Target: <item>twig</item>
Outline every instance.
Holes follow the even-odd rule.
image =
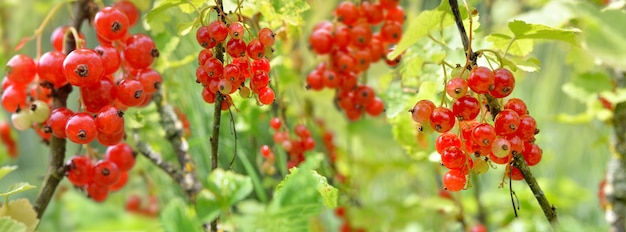
[[[136,143],[136,148],[140,154],[149,159],[153,163],[160,168],[170,176],[173,180],[179,184],[181,188],[187,192],[186,188],[188,187],[184,182],[184,174],[171,163],[167,162],[163,160],[161,155],[157,153],[146,143],[142,141],[137,133],[134,133],[134,139]]]
[[[613,153],[607,167],[606,184],[603,190],[609,205],[605,209],[605,217],[610,226],[608,230],[612,232],[621,231],[626,231],[626,160],[624,156],[626,152],[626,102],[621,102],[616,104],[614,109],[613,126],[615,129],[615,139],[613,147],[611,150]],[[624,87],[624,73],[619,72],[614,75],[618,87]]]
[[[197,176],[195,163],[188,151],[189,146],[186,140],[183,136],[183,125],[172,106],[163,102],[163,98],[160,92],[157,92],[153,94],[152,98],[156,105],[161,118],[160,122],[166,133],[166,137],[171,145],[181,167],[182,177],[180,184],[185,192],[190,202],[195,202],[197,194],[201,191],[202,186]]]
[[[216,94],[216,98],[214,108],[214,117],[212,134],[210,138],[211,150],[211,170],[218,169],[219,135],[221,120],[221,107],[224,97],[219,91]],[[216,11],[218,11],[218,17],[222,22],[226,23],[226,18],[223,12],[223,5],[222,0],[216,0]],[[224,63],[224,55],[225,49],[223,43],[219,43],[216,47],[215,57]],[[218,217],[211,222],[210,227],[210,231],[218,231],[217,225]]]
[[[512,165],[520,169],[527,183],[541,207],[547,219],[554,228],[558,225],[558,221],[556,211],[556,207],[552,206],[548,201],[536,180],[533,176],[528,166],[521,155],[522,154],[513,154],[513,161]],[[476,65],[476,61],[479,56],[470,49],[470,42],[463,24],[457,0],[448,0],[458,29],[466,52],[468,54],[473,65]],[[500,112],[501,107],[496,98],[486,93],[485,95],[488,101],[487,106],[493,118]],[[467,68],[471,70],[471,67]]]
[[[66,139],[62,139],[55,136],[52,136],[50,140],[50,161],[48,169],[48,173],[41,189],[35,201],[34,208],[37,213],[37,218],[41,219],[51,199],[55,192],[57,187],[65,174],[65,168],[64,163],[66,148]],[[75,3],[74,8],[76,15],[71,25],[79,31],[84,20],[88,20],[92,15],[96,7],[91,0],[81,0]],[[67,106],[67,99],[72,89],[72,85],[68,84],[57,89],[52,89],[52,108],[54,109]],[[65,52],[68,54],[75,49],[75,45],[74,38],[70,36],[66,41]]]

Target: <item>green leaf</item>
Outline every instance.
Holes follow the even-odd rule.
[[[191,210],[187,206],[184,201],[179,198],[175,198],[170,201],[167,204],[160,214],[161,222],[163,226],[164,231],[169,232],[183,231],[194,232],[200,232],[202,231],[200,222],[196,218]]]
[[[452,15],[448,1],[444,1],[435,9],[422,11],[419,15],[408,20],[407,26],[401,39],[392,53],[388,54],[388,58],[393,60],[394,59],[412,45],[418,42],[419,40],[428,35],[434,30],[439,28],[443,29],[443,28],[453,24],[454,20]],[[461,9],[462,13],[466,15],[466,10]]]
[[[514,40],[509,36],[502,34],[493,34],[486,37],[487,41],[492,43],[493,47],[503,52],[506,51],[510,54],[516,56],[527,56],[533,50],[534,46],[534,42],[531,40]],[[508,52],[507,50],[508,47]]]
[[[626,68],[626,35],[626,30],[624,30],[624,22],[626,22],[626,16],[622,9],[613,9],[601,10],[597,7],[588,3],[578,2],[576,3],[571,3],[567,5],[579,18],[582,28],[584,32],[583,37],[588,52],[600,59],[605,63],[611,66]]]
[[[611,90],[613,89],[613,83],[610,76],[604,72],[589,72],[576,75],[572,78],[571,82],[576,86],[583,89],[588,92],[592,93],[593,92],[599,92]]]
[[[194,21],[185,23],[181,23],[177,25],[177,32],[178,36],[184,36],[190,33],[198,21],[196,20]]]
[[[514,33],[516,39],[539,39],[554,40],[566,42],[573,45],[578,45],[577,37],[576,33],[580,33],[580,29],[569,29],[555,28],[539,24],[529,24],[523,21],[515,20],[510,22],[508,26],[510,30]]]
[[[219,204],[216,195],[211,192],[205,189],[204,189],[197,195],[196,210],[199,218],[203,221],[210,221],[216,218],[219,214],[221,209],[221,205]]]
[[[516,61],[515,63],[519,69],[520,69],[527,72],[535,72],[539,71],[541,67],[541,63],[538,59],[534,57],[531,57],[525,60]]]
[[[169,9],[186,3],[186,0],[164,0],[155,5],[153,9],[148,12],[145,18],[148,29],[152,30],[153,32],[157,34],[165,30],[165,24],[170,21],[171,18],[170,15],[165,13]]]
[[[10,186],[8,191],[3,193],[0,193],[0,196],[5,196],[5,197],[13,194],[25,191],[36,187],[34,186],[24,182],[20,183],[17,183]]]
[[[178,5],[179,9],[183,12],[188,14],[196,11],[196,8],[198,9],[201,9],[201,7],[206,0],[189,0],[185,2],[188,4],[182,4]],[[195,8],[193,7],[197,7]]]
[[[1,231],[14,232],[26,232],[27,226],[22,223],[18,221],[11,219],[10,217],[4,216],[5,217],[0,217],[0,229]]]
[[[37,219],[37,214],[34,210],[30,202],[26,198],[22,198],[10,202],[10,203],[0,208],[0,218],[5,216],[9,217],[14,220],[23,223],[26,227],[26,231],[34,231],[39,223],[39,219]]]
[[[4,166],[0,168],[0,179],[1,179],[8,174],[17,169],[17,166],[13,165],[11,166]]]
[[[231,206],[243,199],[251,193],[253,189],[253,186],[250,177],[237,174],[231,171],[225,171],[221,169],[216,169],[209,174],[208,179],[207,189],[200,192],[196,206],[199,216],[203,221],[212,219],[216,217],[220,210],[226,210]]]

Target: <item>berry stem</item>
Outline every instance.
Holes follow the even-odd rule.
[[[221,120],[221,112],[222,104],[224,97],[219,90],[216,94],[216,97],[214,105],[213,126],[212,134],[210,138],[211,150],[211,169],[212,171],[218,168],[218,157],[219,135]],[[226,23],[226,18],[224,13],[222,0],[216,0],[216,10],[218,14],[218,19],[225,23]],[[222,42],[216,45],[215,53],[215,57],[224,63],[224,55],[225,49]],[[211,221],[209,231],[218,231],[217,224],[219,217]]]
[[[65,174],[65,167],[64,163],[66,148],[66,139],[62,139],[55,136],[52,136],[50,140],[50,149],[51,153],[50,157],[50,161],[47,174],[41,189],[34,203],[34,208],[37,213],[37,218],[41,219],[49,203],[55,192],[57,187]],[[74,8],[76,12],[72,25],[77,31],[80,30],[82,23],[92,17],[96,10],[92,7],[94,7],[92,0],[80,0],[75,3]],[[72,85],[68,84],[52,91],[52,108],[54,109],[67,106],[67,99],[72,89]],[[68,54],[77,48],[73,37],[69,37],[66,42],[65,53]]]
[[[550,204],[540,186],[534,177],[529,167],[521,154],[514,154],[513,159],[512,166],[517,167],[522,173],[527,184],[533,193],[542,209],[546,217],[551,224],[555,230],[558,225],[558,220],[556,212],[556,207]]]
[[[513,161],[512,165],[520,169],[529,187],[538,201],[547,219],[553,227],[557,227],[558,223],[555,207],[550,204],[544,194],[525,161],[520,153],[513,156]],[[468,38],[461,16],[457,0],[449,0],[449,5],[451,6],[451,10],[454,16],[457,27],[459,31],[466,54],[471,62],[472,65],[475,65],[478,57],[478,53],[472,51],[470,38]],[[485,94],[487,101],[487,107],[493,118],[501,111],[501,107],[497,99],[489,94]],[[468,14],[471,15],[471,13],[468,8]],[[470,18],[470,27],[472,22]],[[468,70],[472,68],[469,65]]]

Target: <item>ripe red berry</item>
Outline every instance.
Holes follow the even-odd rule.
[[[245,41],[238,39],[231,39],[227,42],[226,47],[226,51],[230,56],[234,58],[241,57],[245,57],[246,55],[246,49],[247,47]]]
[[[263,157],[268,158],[269,158],[271,153],[272,153],[268,145],[263,145],[260,150]]]
[[[270,125],[274,130],[278,131],[280,128],[282,124],[282,122],[279,117],[275,117],[270,120]]]
[[[67,178],[73,185],[78,186],[82,186],[92,181],[93,175],[93,166],[92,162],[90,158],[86,156],[72,156],[67,162]]]
[[[209,27],[207,26],[203,26],[199,27],[196,33],[196,39],[200,46],[206,49],[209,49],[214,47],[218,44],[212,40],[211,37],[209,33]]]
[[[442,164],[446,167],[450,169],[460,169],[464,167],[465,167],[467,160],[467,156],[459,147],[455,146],[452,146],[445,148],[442,154],[441,155]]]
[[[128,17],[121,11],[116,8],[112,7],[104,7],[97,12],[94,18],[94,27],[98,35],[105,40],[112,41],[121,39],[125,36],[130,25]]]
[[[472,120],[476,118],[480,113],[480,105],[478,99],[470,95],[466,95],[457,99],[453,102],[452,111],[459,121]]]
[[[362,2],[361,5],[361,10],[366,19],[367,19],[367,23],[371,25],[375,25],[378,24],[383,21],[384,15],[381,5],[379,3],[367,2]]]
[[[108,105],[112,105],[114,101],[117,94],[117,89],[115,85],[109,76],[103,76],[99,81],[94,84],[87,85],[80,87],[81,98],[85,107],[87,112],[95,113],[99,112],[101,108]]]
[[[133,194],[127,198],[125,205],[125,210],[129,212],[139,212],[141,209],[141,198],[139,195]]]
[[[88,196],[96,202],[101,202],[105,200],[108,196],[108,190],[109,192],[108,186],[106,186],[100,185],[94,182],[90,183],[85,186],[86,193],[87,191]]]
[[[18,109],[25,109],[27,106],[26,102],[27,98],[27,93],[23,86],[17,85],[12,85],[8,87],[2,92],[1,101],[3,108],[9,112],[13,113],[18,111]]]
[[[113,184],[118,180],[120,175],[120,171],[114,162],[104,159],[106,160],[101,160],[97,162],[94,166],[94,172],[93,183],[104,186],[109,186]]]
[[[64,38],[66,34],[70,27],[71,26],[64,25],[66,26],[61,26],[56,28],[52,33],[51,36],[50,41],[55,51],[64,52],[66,52],[63,50],[64,44]],[[85,47],[85,38],[83,34],[79,33],[78,37],[82,40],[81,47]],[[73,35],[69,35],[67,36],[71,36]]]
[[[374,90],[370,87],[366,85],[361,85],[354,90],[355,93],[354,98],[356,104],[364,105],[368,105],[370,103],[374,100],[376,96]]]
[[[124,58],[132,68],[139,69],[143,69],[149,67],[153,63],[154,59],[159,56],[159,52],[155,45],[153,40],[147,35],[143,34],[136,34],[126,39],[123,54],[124,54]]]
[[[65,127],[66,129],[67,122],[72,115],[74,115],[74,114],[70,109],[63,107],[59,107],[61,108],[54,109],[51,113],[46,125],[49,129],[50,132],[55,136],[59,138],[66,138]]]
[[[253,61],[251,67],[251,73],[253,74],[258,71],[263,71],[267,73],[269,73],[271,67],[268,59],[264,58],[262,58]]]
[[[99,81],[102,75],[104,75],[104,67],[100,55],[93,50],[82,48],[81,49],[77,49],[68,54],[63,63],[64,74],[70,84],[81,87],[82,86],[93,84]]]
[[[523,100],[516,98],[511,98],[504,104],[503,109],[509,109],[514,111],[518,113],[519,116],[522,116],[527,114],[528,112],[527,107]]]
[[[242,23],[236,22],[234,22],[230,24],[228,28],[230,37],[233,39],[243,39],[245,31],[245,29]]]
[[[507,109],[503,110],[498,114],[494,120],[494,127],[496,131],[496,134],[501,135],[506,135],[514,133],[519,127],[520,122],[520,118],[518,114],[514,111],[512,110]]]
[[[275,35],[270,28],[263,28],[259,31],[258,36],[258,37],[261,43],[266,47],[271,47],[274,45],[275,41]]]
[[[45,53],[40,57],[37,68],[37,72],[39,76],[41,82],[48,82],[53,85],[54,88],[58,88],[62,86],[67,83],[63,67],[63,62],[67,56],[65,54],[59,51],[51,51]]]
[[[405,17],[405,14],[404,9],[400,6],[396,6],[395,8],[387,9],[387,11],[385,15],[385,21],[393,21],[397,22],[401,24],[404,23],[406,15]]]
[[[261,43],[259,39],[254,39],[250,41],[247,46],[247,53],[250,58],[256,60],[256,59],[260,59],[264,57],[265,48],[263,44]]]
[[[120,143],[115,145],[108,147],[105,153],[106,159],[114,163],[121,172],[127,172],[131,170],[135,163],[135,155],[132,149],[128,144],[124,143]]]
[[[372,38],[372,31],[369,25],[365,24],[360,24],[356,25],[350,29],[350,39],[351,45],[361,48],[364,48],[368,46]]]
[[[272,104],[275,98],[275,96],[274,92],[271,88],[267,87],[264,87],[258,91],[258,94],[259,100],[262,104],[267,105]]]
[[[125,79],[118,83],[117,96],[117,100],[121,103],[127,106],[137,106],[141,104],[146,96],[144,93],[144,87],[139,81],[131,79]]]
[[[446,91],[448,95],[454,99],[457,99],[467,94],[468,86],[467,82],[464,78],[456,77],[449,80],[446,85]]]
[[[494,75],[494,88],[489,90],[489,94],[497,98],[502,98],[506,97],[510,95],[514,89],[515,85],[515,79],[513,75],[509,70],[502,68],[493,71]]]
[[[435,144],[435,148],[439,154],[443,154],[443,151],[448,147],[460,147],[461,145],[461,141],[458,136],[454,134],[449,132],[447,132],[440,134],[437,138]]]
[[[392,43],[394,44],[399,42],[402,36],[402,24],[398,22],[394,21],[386,21],[380,29],[381,40],[387,43]]]
[[[520,117],[520,122],[517,132],[516,130],[516,135],[523,139],[522,140],[526,141],[534,137],[536,132],[537,127],[535,119],[532,116],[528,115],[524,115]]]
[[[424,124],[430,122],[430,116],[436,107],[432,101],[428,100],[421,100],[416,103],[416,105],[410,111],[412,115],[412,119],[416,122],[422,124]]]
[[[68,119],[65,128],[65,133],[68,139],[73,142],[79,144],[85,144],[89,143],[95,139],[98,133],[94,120],[93,116],[87,113],[82,112],[75,114]]]
[[[6,77],[14,83],[24,85],[30,83],[34,79],[37,72],[37,66],[33,59],[26,55],[20,54],[16,54],[8,61],[5,67]]]
[[[450,170],[444,174],[443,180],[443,184],[445,188],[449,191],[453,192],[462,190],[465,186],[467,179],[466,175],[459,169],[452,169]]]
[[[101,56],[101,58],[103,65],[104,73],[105,75],[112,74],[118,70],[120,66],[121,62],[121,58],[119,52],[113,47],[100,45],[93,49]]]
[[[221,78],[223,75],[223,66],[222,62],[218,59],[214,57],[208,59],[205,63],[203,67],[207,74],[209,78]]]
[[[149,69],[144,69],[139,72],[136,77],[137,80],[142,84],[144,92],[144,94],[149,95],[154,93],[157,92],[160,88],[163,80],[161,74],[155,70],[148,68]]]
[[[124,115],[123,111],[119,110],[113,106],[106,106],[101,109],[97,115],[95,119],[95,124],[97,129],[99,133],[110,134],[115,134],[119,133],[124,130],[124,120],[123,115]]]
[[[219,43],[225,40],[228,35],[229,32],[228,27],[225,23],[219,20],[215,20],[208,25],[209,29],[209,34],[211,38],[215,43]]]
[[[125,136],[125,131],[123,130],[119,132],[114,134],[110,134],[98,133],[97,139],[99,143],[105,146],[110,146],[115,145],[121,142]]]
[[[476,93],[481,94],[486,94],[489,90],[493,88],[494,78],[494,74],[489,68],[482,66],[478,66],[471,71],[467,81],[470,89]]]
[[[441,133],[446,132],[450,130],[454,127],[455,123],[455,118],[453,112],[447,108],[443,107],[438,107],[436,108],[435,108],[430,116],[430,121],[432,128],[436,131]]]
[[[510,177],[513,180],[520,180],[524,179],[524,177],[521,171],[516,167],[511,167],[509,175],[506,176]]]
[[[499,158],[506,158],[505,162],[499,163],[501,162],[497,162],[495,163],[502,164],[508,162],[508,157],[510,156],[511,152],[511,145],[510,141],[502,137],[496,137],[492,144],[492,151],[490,155],[491,158],[491,156]]]
[[[267,87],[269,83],[269,77],[267,73],[262,71],[256,71],[250,82],[250,88],[251,88],[253,92],[258,93],[260,89]]]
[[[309,73],[306,78],[307,88],[310,89],[316,90],[320,90],[324,88],[324,82],[323,82],[321,73],[318,71],[313,71]]]
[[[486,146],[491,147],[492,143],[496,139],[496,135],[495,128],[489,124],[484,123],[477,125],[472,131],[472,138],[475,143],[481,146]]]
[[[128,180],[128,172],[121,172],[119,177],[118,179],[113,185],[109,186],[109,191],[115,191],[119,190],[124,187]]]
[[[542,155],[542,150],[537,144],[525,143],[524,147],[524,151],[522,153],[524,159],[528,165],[529,166],[533,166],[537,164],[541,161]]]
[[[365,110],[368,115],[375,117],[381,114],[385,110],[383,101],[380,98],[376,97],[366,106]]]
[[[344,1],[339,4],[339,5],[335,11],[335,15],[337,16],[337,20],[340,22],[344,23],[346,25],[350,26],[355,24],[359,18],[359,8],[353,3],[349,1]]]
[[[112,7],[116,8],[122,12],[127,16],[129,24],[129,28],[135,25],[139,18],[140,13],[136,6],[131,2],[127,0],[123,0],[113,4]]]
[[[316,30],[310,35],[309,39],[309,43],[314,52],[320,55],[330,53],[333,47],[333,43],[332,45],[333,38],[330,31],[324,30]]]

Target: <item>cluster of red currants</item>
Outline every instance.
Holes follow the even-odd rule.
[[[17,158],[18,154],[17,145],[15,140],[13,137],[9,123],[3,121],[1,122],[0,123],[0,141],[6,146],[8,155],[13,158]]]
[[[106,151],[103,159],[97,161],[86,155],[80,155],[71,157],[67,162],[66,167],[68,180],[74,185],[85,190],[90,198],[97,202],[103,202],[108,196],[109,192],[118,190],[125,186],[128,180],[128,173],[135,164],[135,154],[127,143],[118,143],[117,145],[109,146]]]
[[[7,75],[2,84],[2,107],[12,113],[13,126],[20,130],[35,128],[47,140],[51,134],[59,138],[67,138],[77,144],[87,144],[97,139],[102,144],[107,146],[119,143],[124,138],[124,124],[123,111],[130,107],[140,107],[149,104],[152,95],[160,88],[162,80],[161,74],[149,67],[159,54],[152,39],[148,35],[140,34],[130,35],[128,29],[138,22],[140,12],[130,1],[119,1],[112,6],[101,9],[94,15],[93,24],[100,44],[93,49],[83,48],[85,41],[81,39],[83,35],[76,35],[74,30],[67,26],[58,27],[52,34],[51,40],[54,50],[44,53],[37,62],[28,56],[19,54],[10,59],[7,65]],[[77,86],[80,90],[81,108],[76,112],[64,107],[50,110],[51,94],[62,88]],[[71,35],[77,40],[77,48],[68,54],[64,53],[64,40]]]
[[[442,164],[450,170],[443,177],[444,188],[451,191],[458,191],[465,188],[469,171],[473,170],[477,173],[486,172],[489,168],[488,161],[498,164],[508,164],[505,175],[514,180],[520,180],[524,177],[519,169],[510,165],[513,155],[521,154],[529,166],[536,165],[542,158],[542,149],[535,142],[535,136],[539,131],[533,117],[528,114],[527,107],[523,100],[515,98],[508,99],[503,106],[503,110],[497,114],[492,125],[488,122],[486,116],[487,110],[481,106],[486,104],[486,95],[488,94],[496,98],[504,98],[511,94],[515,86],[515,78],[509,70],[502,68],[492,70],[486,67],[478,66],[469,71],[457,67],[453,72],[453,78],[446,83],[446,94],[453,99],[451,109],[444,106],[436,107],[434,103],[428,100],[419,100],[411,111],[413,120],[421,125],[421,131],[433,130],[440,133],[435,145],[437,151],[441,156]],[[460,129],[457,134],[450,132],[458,120]],[[476,120],[483,110],[482,119]],[[475,159],[469,155],[473,154]]]
[[[199,27],[196,34],[197,42],[204,48],[198,55],[199,66],[196,71],[196,82],[203,85],[202,97],[208,103],[214,103],[218,92],[224,97],[222,104],[222,110],[226,110],[232,103],[231,94],[238,90],[241,97],[250,98],[252,94],[256,95],[259,103],[266,105],[271,104],[275,98],[275,93],[269,85],[270,64],[265,54],[271,53],[275,40],[275,35],[270,28],[263,28],[254,36],[242,22],[231,22],[227,25],[224,21],[216,20],[207,25]],[[230,63],[223,57],[215,57],[214,48],[221,43],[225,43],[225,49],[230,58]],[[249,79],[248,86],[244,83]]]
[[[142,205],[142,197],[136,194],[131,194],[127,199],[125,205],[125,210],[128,212],[143,215],[150,217],[156,217],[158,214],[160,208],[157,197],[153,195],[148,196],[147,205]]]
[[[400,62],[400,57],[394,60],[387,60],[387,54],[394,49],[386,49],[400,41],[402,34],[402,28],[405,18],[404,10],[399,4],[399,0],[382,0],[377,3],[372,1],[361,1],[360,5],[347,1],[342,2],[335,11],[336,23],[324,21],[317,24],[309,38],[310,47],[318,55],[330,54],[329,64],[322,62],[306,77],[307,89],[320,90],[327,88],[337,90],[336,100],[344,111],[348,119],[357,120],[361,117],[364,111],[371,116],[379,116],[384,110],[384,104],[370,87],[358,84],[358,76],[368,70],[370,65],[382,59],[390,66],[395,66]],[[373,32],[375,28],[379,28],[379,32]]]
[[[310,130],[300,123],[294,127],[294,133],[297,137],[292,138],[289,132],[283,129],[283,124],[280,118],[275,117],[271,119],[270,126],[275,132],[273,139],[276,144],[280,144],[285,151],[289,154],[289,159],[287,163],[287,168],[296,167],[305,160],[304,152],[313,150],[315,147],[316,141],[312,138]],[[261,148],[262,155],[268,159],[273,158],[271,151],[267,145],[266,145]]]

